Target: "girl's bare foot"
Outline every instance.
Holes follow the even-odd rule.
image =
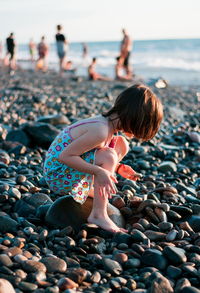
[[[124,233],[128,232],[128,231],[122,228],[120,228],[107,216],[101,218],[93,216],[94,215],[90,215],[88,219],[88,223],[96,224],[98,226],[107,231],[114,232],[114,233],[121,232],[126,232]]]

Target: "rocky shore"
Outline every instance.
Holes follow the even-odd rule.
[[[81,77],[61,78],[54,72],[44,73],[37,73],[30,71],[19,71],[11,76],[0,68],[0,293],[22,292],[49,293],[95,292],[100,293],[115,292],[134,293],[200,293],[200,130],[199,101],[200,103],[200,88],[187,88],[173,87],[169,85],[159,88],[159,83],[153,83],[149,86],[161,99],[164,105],[165,117],[159,132],[150,142],[140,143],[134,139],[130,144],[130,152],[123,161],[144,176],[139,181],[135,182],[118,177],[118,192],[110,201],[115,220],[125,226],[130,232],[113,234],[88,223],[68,225],[57,217],[61,212],[58,198],[49,190],[43,177],[42,169],[45,153],[50,143],[63,127],[79,119],[98,114],[109,108],[118,94],[131,84],[124,82],[93,82],[85,80]]]

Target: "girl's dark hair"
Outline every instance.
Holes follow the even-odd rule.
[[[113,114],[117,114],[115,119],[120,118],[117,126],[118,130],[122,130],[125,132],[132,133],[137,139],[141,139],[145,141],[149,140],[154,137],[158,130],[163,117],[163,109],[162,105],[160,101],[156,96],[147,86],[141,84],[137,84],[128,88],[121,93],[117,98],[115,102],[113,107],[107,112],[102,115],[105,117],[109,117]]]

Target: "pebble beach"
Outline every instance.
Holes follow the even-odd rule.
[[[71,76],[59,77],[56,72],[50,71],[45,73],[19,69],[11,76],[0,67],[0,293],[20,293],[24,292],[45,293],[60,293],[90,292],[105,293],[112,292],[137,293],[199,293],[200,284],[200,86],[182,87],[152,81],[149,86],[161,100],[164,106],[164,119],[157,135],[149,142],[130,141],[130,150],[123,162],[142,174],[141,180],[135,182],[118,176],[117,193],[109,202],[118,210],[117,221],[123,220],[128,233],[113,233],[105,231],[94,225],[85,223],[77,231],[71,225],[58,225],[53,227],[48,223],[46,215],[59,197],[49,190],[43,176],[43,164],[46,152],[53,139],[66,126],[80,119],[99,114],[110,108],[118,94],[131,85],[142,81],[136,77],[134,82],[106,81],[88,81],[85,77]]]

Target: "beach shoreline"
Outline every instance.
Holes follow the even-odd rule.
[[[52,139],[64,127],[80,119],[98,115],[109,108],[120,92],[134,83],[143,82],[143,78],[137,77],[133,82],[109,81],[90,81],[84,76],[66,76],[60,77],[56,71],[38,72],[31,70],[18,69],[10,75],[7,69],[0,68],[0,218],[0,260],[2,264],[0,277],[9,281],[18,293],[30,291],[36,293],[63,292],[138,292],[143,293],[154,292],[158,285],[172,293],[177,293],[187,287],[196,292],[200,286],[200,152],[200,122],[199,111],[200,93],[199,84],[184,87],[167,84],[152,78],[148,85],[161,100],[164,106],[164,119],[157,135],[149,142],[140,143],[137,139],[130,142],[130,151],[123,162],[132,166],[133,169],[144,176],[137,183],[118,177],[118,193],[109,202],[119,210],[125,221],[129,234],[107,232],[86,222],[77,233],[72,227],[51,227],[45,220],[47,209],[52,208],[58,197],[49,190],[44,179],[42,170],[45,154]]]

